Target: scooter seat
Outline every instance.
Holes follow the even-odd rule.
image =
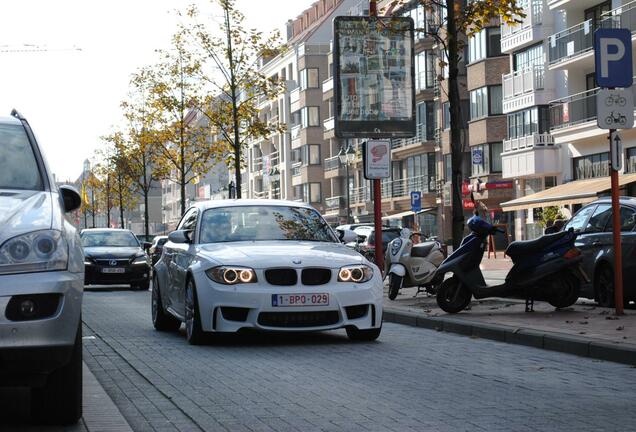
[[[433,242],[426,242],[414,245],[411,250],[411,257],[419,257],[423,258],[427,257],[436,245],[436,242],[432,241]]]
[[[511,243],[506,250],[505,254],[514,259],[522,255],[532,254],[532,253],[541,251],[548,246],[556,242],[569,234],[568,231],[563,231],[553,234],[545,235],[535,240],[517,241]]]

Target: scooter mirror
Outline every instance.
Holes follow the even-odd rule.
[[[400,236],[404,238],[409,238],[411,233],[411,230],[407,228],[403,228],[400,233]]]

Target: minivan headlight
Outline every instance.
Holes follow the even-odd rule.
[[[52,230],[42,230],[18,236],[10,239],[0,246],[0,274],[52,271],[66,270],[68,263],[68,246],[60,231]]]

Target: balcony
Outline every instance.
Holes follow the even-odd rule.
[[[269,195],[268,191],[254,191],[253,194],[254,198],[257,199],[265,199],[269,197]]]
[[[291,173],[292,177],[300,176],[301,174],[302,162],[296,162],[292,164],[291,169]]]
[[[393,180],[382,183],[382,198],[397,198],[410,197],[410,191],[419,191],[423,193],[434,193],[436,189],[436,180],[435,176],[430,176],[420,176]]]
[[[581,61],[584,67],[593,67],[593,53],[594,33],[597,28],[624,28],[629,29],[632,33],[636,32],[636,0],[626,4],[604,14],[602,18],[598,20],[588,20],[580,23],[570,28],[549,37],[548,45],[549,47],[549,60],[550,68],[555,69],[560,67],[564,67],[572,63]],[[577,7],[584,9],[583,1],[577,1]]]
[[[526,10],[526,16],[522,19],[522,23],[515,25],[511,25],[504,23],[501,26],[501,51],[504,53],[509,53],[531,44],[536,41],[541,41],[547,36],[544,32],[543,23],[543,0],[530,0],[530,11]]]
[[[290,112],[294,112],[301,108],[300,107],[300,87],[297,87],[291,91],[290,94]]]
[[[502,161],[502,178],[511,178],[549,174],[551,173],[555,174],[561,171],[560,156],[560,146],[555,144],[553,136],[546,133],[535,133],[528,136],[512,139],[504,140],[503,144]]]
[[[325,93],[329,91],[332,91],[334,86],[333,77],[331,77],[323,81],[322,85],[322,89],[323,93]]]
[[[425,142],[430,141],[434,141],[435,137],[434,130],[428,129],[427,131],[426,125],[419,124],[417,125],[416,134],[414,137],[409,138],[391,139],[391,149],[396,150],[414,145],[419,145]]]
[[[260,157],[255,157],[252,161],[252,173],[254,176],[258,176],[262,175],[263,165],[263,160],[262,156],[258,156]]]
[[[545,86],[546,74],[545,65],[534,65],[533,67],[519,71],[514,72],[502,75],[503,89],[503,112],[507,113],[534,106],[548,104],[554,96],[554,91],[551,86]]]
[[[303,43],[298,46],[297,54],[298,58],[302,57],[306,55],[326,55],[330,53],[332,49],[330,43],[316,44],[309,44]]]
[[[325,205],[327,210],[333,212],[335,209],[335,211],[339,211],[341,209],[346,209],[346,197],[344,196],[334,196],[336,197],[331,197],[325,198]]]
[[[324,132],[327,132],[333,130],[335,126],[335,119],[334,117],[330,117],[325,120],[324,120],[323,124]]]
[[[358,187],[360,188],[355,188],[351,189],[350,194],[350,200],[351,204],[364,204],[368,202],[372,199],[371,192],[370,188],[362,187]]]
[[[323,163],[324,167],[324,171],[326,172],[336,170],[340,168],[341,164],[339,158],[339,156],[332,156],[334,157],[326,158]]]

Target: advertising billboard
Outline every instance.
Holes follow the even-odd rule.
[[[339,16],[334,19],[334,76],[335,136],[342,138],[398,138],[411,137],[416,135],[414,68],[414,21],[408,17],[385,17]]]

